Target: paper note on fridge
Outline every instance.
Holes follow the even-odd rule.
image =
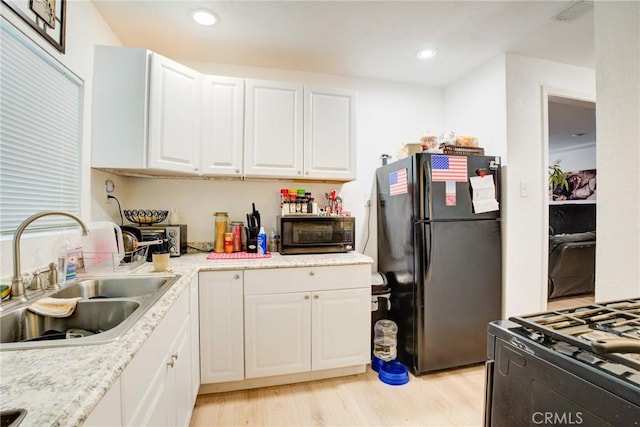
[[[470,182],[472,189],[472,196],[474,212],[477,213],[496,211],[500,208],[497,200],[495,187],[492,175],[486,175],[484,176],[480,176],[470,177]]]

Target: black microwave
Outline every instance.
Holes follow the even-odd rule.
[[[305,215],[280,216],[277,221],[280,238],[280,254],[308,254],[348,252],[355,249],[355,217],[340,217]]]

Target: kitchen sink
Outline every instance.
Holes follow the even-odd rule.
[[[97,333],[103,333],[111,330],[120,324],[140,307],[140,303],[133,300],[107,300],[103,301],[80,301],[71,316],[62,318],[49,317],[31,312],[26,306],[12,311],[1,317],[1,343],[48,341],[66,337],[68,330],[71,336],[83,335],[88,336]]]
[[[167,281],[166,277],[131,277],[124,280],[120,278],[108,278],[86,279],[70,285],[52,294],[51,297],[58,298],[67,298],[80,297],[88,299],[101,298],[117,298],[136,297],[153,293],[158,291]]]
[[[27,411],[24,409],[9,409],[0,411],[0,427],[14,427],[19,425],[22,420],[25,416]]]
[[[45,316],[29,311],[28,306],[37,300],[33,298],[28,302],[22,303],[11,310],[0,312],[0,350],[12,350],[80,345],[101,344],[115,340],[131,328],[136,322],[180,277],[175,274],[170,276],[151,276],[86,278],[55,291],[44,293],[39,297],[66,298],[81,297],[72,315],[61,318]]]

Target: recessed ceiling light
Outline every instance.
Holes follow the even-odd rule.
[[[199,9],[192,12],[192,17],[195,22],[201,25],[205,26],[209,26],[213,25],[217,22],[217,18],[215,14],[209,10],[203,9]]]
[[[436,55],[436,51],[433,49],[426,49],[422,50],[417,53],[417,57],[420,59],[428,59],[432,58]]]

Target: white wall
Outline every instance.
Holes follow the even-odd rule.
[[[568,172],[576,172],[582,170],[595,169],[597,168],[596,157],[596,142],[583,146],[561,149],[555,149],[549,148],[549,153],[548,157],[549,161],[549,165],[559,164],[563,171]]]
[[[476,136],[478,140],[478,145],[484,148],[487,155],[494,155],[501,156],[503,165],[507,163],[506,116],[506,76],[505,55],[499,55],[460,79],[446,88],[444,101],[445,129],[454,131],[458,134]]]
[[[596,300],[603,301],[640,296],[640,175],[638,171],[640,158],[640,2],[595,2],[595,20],[596,84],[598,96],[596,117],[598,157],[598,206],[597,219],[598,241],[596,249]]]
[[[543,117],[544,109],[543,88],[562,88],[564,93],[569,92],[580,94],[582,98],[595,99],[595,70],[509,54],[506,58],[507,127],[507,146],[508,164],[505,170],[507,188],[502,190],[508,202],[503,228],[505,243],[503,250],[506,256],[504,264],[504,308],[506,316],[546,310],[546,270],[543,261],[547,256],[547,238],[546,225],[548,214],[546,206],[548,196],[546,163],[547,151],[543,144],[544,138]],[[521,184],[527,186],[527,196],[521,195]],[[597,194],[600,202],[600,186]]]

